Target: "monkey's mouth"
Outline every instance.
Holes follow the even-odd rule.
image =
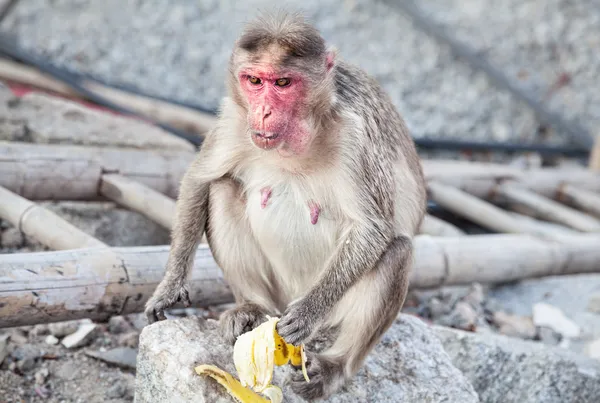
[[[281,142],[281,138],[279,133],[266,132],[253,131],[251,136],[254,144],[258,147],[265,150],[270,150],[278,146]]]

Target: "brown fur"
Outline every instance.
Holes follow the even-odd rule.
[[[312,380],[307,384],[300,374],[292,380],[292,389],[306,398],[326,397],[340,388],[360,367],[365,357],[389,327],[403,305],[412,261],[412,240],[425,214],[426,196],[422,169],[413,143],[402,119],[381,87],[362,70],[339,60],[328,70],[327,65],[333,57],[316,31],[296,17],[282,16],[251,26],[243,34],[230,60],[229,95],[223,102],[218,124],[208,135],[201,151],[182,181],[166,276],[147,305],[149,321],[164,319],[163,311],[178,300],[185,300],[187,295],[185,283],[199,239],[205,230],[213,254],[235,295],[239,306],[223,315],[222,322],[223,335],[233,342],[239,334],[259,324],[266,314],[281,315],[277,331],[290,343],[308,342],[315,336],[332,333],[335,337],[323,351],[310,351],[309,372]],[[265,59],[301,70],[312,79],[304,116],[310,123],[312,137],[308,154],[284,159],[275,152],[258,149],[251,143],[247,121],[248,107],[237,83],[237,68],[246,63],[262,63]],[[315,199],[322,208],[317,225],[310,224],[308,203]],[[260,208],[260,188],[272,187],[272,196],[266,208]]]

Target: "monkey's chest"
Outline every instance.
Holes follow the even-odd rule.
[[[299,278],[304,275],[311,275],[321,270],[327,260],[333,252],[338,235],[339,222],[328,207],[311,195],[292,185],[279,186],[250,189],[247,193],[247,202],[246,209],[251,228],[256,239],[263,252],[275,270],[281,274]]]

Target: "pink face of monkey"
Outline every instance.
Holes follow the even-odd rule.
[[[301,155],[308,147],[312,135],[305,120],[307,95],[306,81],[300,73],[289,71],[278,71],[267,64],[266,67],[254,67],[245,69],[239,73],[238,77],[242,91],[248,102],[249,108],[248,122],[251,132],[252,141],[258,147],[264,150],[277,150],[281,156]]]

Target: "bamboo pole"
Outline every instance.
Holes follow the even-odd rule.
[[[214,116],[183,106],[131,93],[106,86],[90,80],[82,80],[81,85],[85,88],[120,106],[126,107],[151,120],[169,124],[183,130],[201,134],[213,127],[217,120]],[[0,63],[0,78],[31,85],[43,89],[52,91],[65,96],[82,98],[78,93],[65,84],[42,72],[35,68],[8,60],[2,59]]]
[[[502,233],[527,234],[548,238],[553,238],[560,237],[565,234],[556,231],[550,228],[531,224],[531,222],[520,220],[512,216],[507,212],[492,204],[454,187],[435,181],[428,181],[428,188],[431,199],[444,208],[452,212],[484,227],[491,230]]]
[[[167,150],[142,150],[106,147],[97,147],[31,144],[23,143],[0,142],[0,185],[28,199],[35,200],[93,200],[97,198],[100,180],[102,173],[116,173],[145,185],[174,199],[178,193],[179,183],[185,171],[196,155],[192,152]]]
[[[422,222],[419,232],[421,234],[436,236],[461,236],[465,235],[465,232],[453,225],[432,215],[426,214]]]
[[[175,214],[175,201],[167,196],[139,183],[117,174],[107,174],[102,176],[100,187],[100,194],[117,203],[127,208],[137,212],[143,215],[167,229],[171,229],[173,218]]]
[[[552,200],[546,198],[514,183],[507,182],[499,185],[496,189],[496,194],[509,203],[509,205],[513,210],[549,221],[559,223],[583,232],[600,232],[600,221],[588,215],[572,209]]]
[[[143,311],[144,305],[162,278],[169,251],[169,246],[153,246],[154,247],[97,248],[63,251],[0,255],[0,328],[85,318],[104,320],[112,316]],[[415,238],[415,264],[411,272],[411,288],[424,288],[477,282],[495,284],[542,276],[597,272],[600,259],[599,235],[579,235],[556,242],[538,239],[530,236],[501,234],[438,238],[424,235]],[[202,244],[196,252],[194,266],[190,278],[190,297],[196,307],[231,302],[233,297],[208,247]]]
[[[82,231],[54,213],[19,196],[0,186],[0,218],[9,222],[25,234],[35,239],[51,249],[58,250],[84,248],[107,246],[104,243]]]
[[[594,141],[594,144],[591,151],[588,163],[589,169],[596,172],[600,172],[600,134],[597,134]]]
[[[600,194],[568,184],[561,186],[557,192],[556,199],[566,204],[582,210],[597,217],[600,217]]]

